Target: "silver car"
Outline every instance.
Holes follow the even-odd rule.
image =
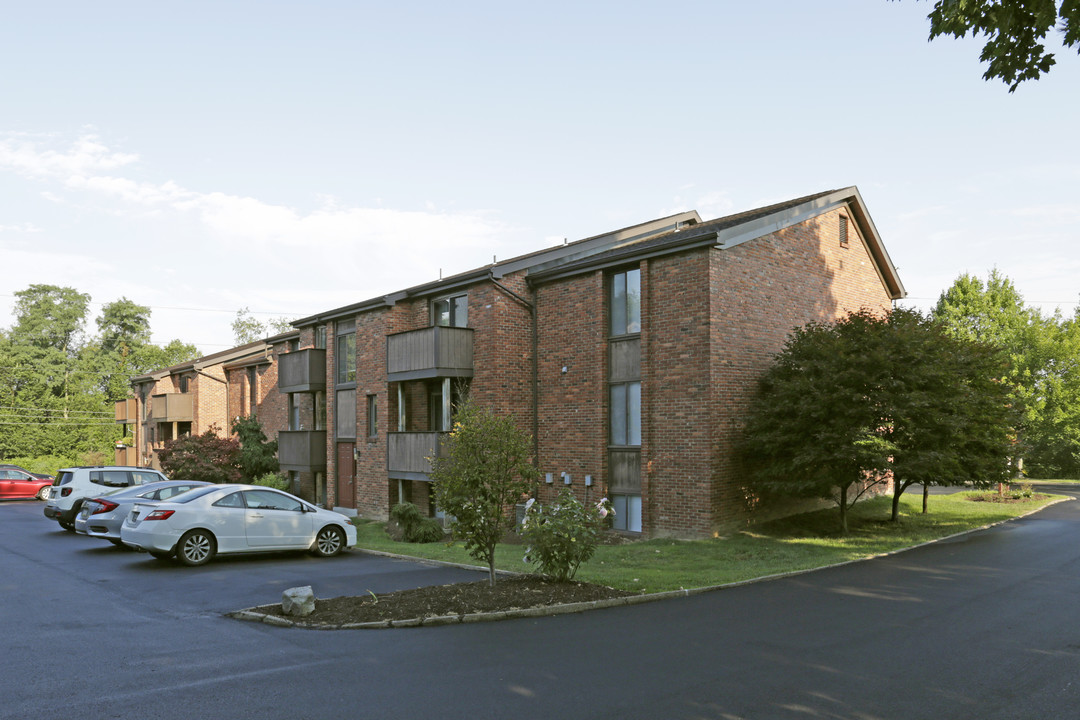
[[[175,481],[161,481],[131,487],[104,497],[98,497],[85,501],[74,521],[75,532],[108,540],[116,545],[121,546],[121,527],[135,502],[151,504],[155,501],[163,501],[188,490],[212,484],[207,482],[179,480]]]

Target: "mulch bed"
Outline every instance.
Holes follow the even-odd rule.
[[[493,612],[591,601],[630,596],[636,593],[580,582],[554,582],[535,575],[499,577],[495,587],[491,588],[487,579],[477,582],[426,587],[377,595],[317,599],[314,613],[304,618],[284,616],[280,603],[254,608],[256,612],[284,617],[299,623],[317,625],[341,625],[345,624]]]

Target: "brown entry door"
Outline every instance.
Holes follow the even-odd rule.
[[[355,443],[337,443],[336,480],[336,505],[345,508],[355,508],[356,504],[355,481],[355,472],[356,468],[354,455]]]

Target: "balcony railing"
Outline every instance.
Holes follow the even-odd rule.
[[[278,368],[278,388],[281,393],[311,392],[326,390],[326,349],[310,349],[294,351],[277,356]]]
[[[418,330],[393,334],[387,337],[387,367],[388,381],[393,382],[438,377],[473,377],[473,329],[435,326]]]
[[[134,423],[138,421],[137,412],[137,401],[134,399],[128,399],[115,403],[115,421],[118,423]]]
[[[193,410],[192,395],[188,393],[169,393],[171,394],[156,395],[151,397],[151,420],[155,422],[181,422],[193,420]]]
[[[326,436],[326,430],[317,431],[278,431],[278,458],[281,469],[306,472],[325,471],[327,463]]]
[[[432,468],[429,458],[442,454],[442,442],[447,433],[443,432],[388,432],[388,477],[392,479],[419,480],[429,480]]]

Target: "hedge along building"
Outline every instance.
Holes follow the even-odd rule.
[[[568,486],[584,500],[610,496],[617,511],[616,528],[651,535],[705,536],[740,517],[744,505],[732,452],[757,380],[792,329],[812,321],[827,321],[864,307],[886,309],[905,291],[856,187],[809,196],[706,222],[690,211],[523,256],[296,321],[300,334],[295,352],[278,355],[281,389],[290,395],[289,407],[310,408],[315,428],[322,413],[322,429],[278,433],[281,467],[324,484],[327,503],[383,519],[393,503],[410,500],[434,515],[429,462],[450,424],[454,402],[466,390],[480,403],[512,416],[534,437],[536,462],[544,476],[539,492],[542,502]]]

